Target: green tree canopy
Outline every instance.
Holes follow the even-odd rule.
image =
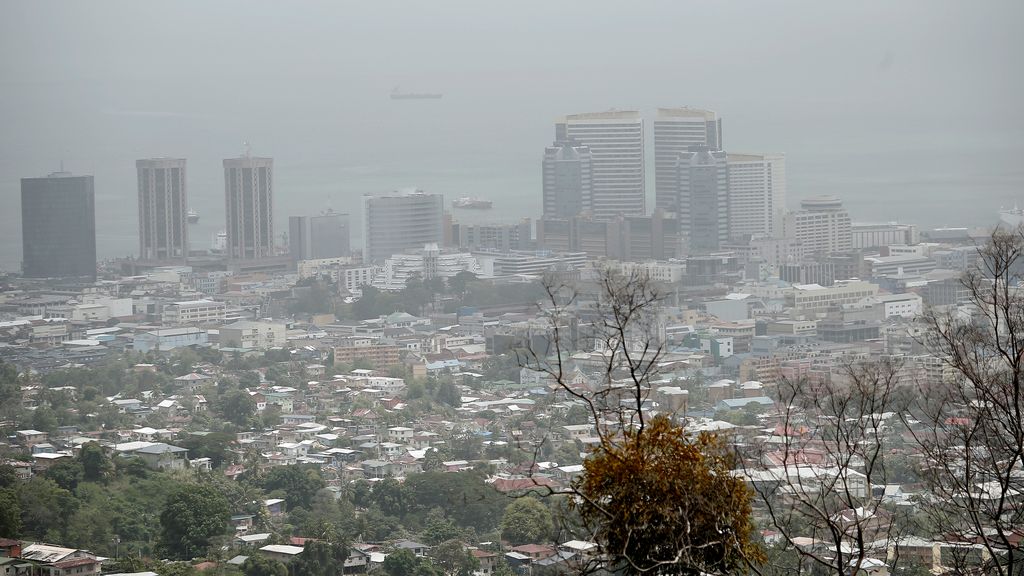
[[[318,468],[314,466],[293,465],[274,467],[267,473],[263,483],[263,488],[268,491],[281,490],[285,492],[285,498],[288,509],[296,507],[309,508],[314,497],[318,491],[327,486]]]
[[[245,427],[249,426],[256,410],[256,402],[245,390],[235,389],[226,392],[220,397],[218,411],[223,418],[239,426]]]
[[[106,479],[113,471],[113,465],[98,442],[92,441],[82,445],[77,459],[81,466],[84,480],[91,482],[97,482]]]
[[[169,496],[160,515],[161,531],[161,543],[165,550],[174,558],[189,558],[204,554],[214,537],[224,534],[230,517],[228,500],[214,487],[207,485],[180,484]]]
[[[382,564],[382,569],[387,576],[415,576],[416,569],[418,561],[412,551],[407,549],[400,549],[387,555]]]
[[[343,543],[318,541],[306,542],[306,544],[303,551],[289,564],[289,571],[296,576],[334,576],[343,572],[344,563],[348,556],[348,549]]]
[[[242,571],[245,576],[288,576],[288,571],[285,565],[279,561],[268,558],[260,554],[254,554],[247,558],[241,567]]]
[[[531,543],[538,543],[546,541],[551,537],[553,529],[552,515],[548,507],[534,497],[524,497],[515,500],[506,507],[501,523],[501,530],[502,538],[514,546]]]
[[[479,561],[466,549],[462,543],[456,540],[449,540],[431,549],[429,555],[433,562],[434,566],[441,570],[446,576],[471,576],[479,566]]]

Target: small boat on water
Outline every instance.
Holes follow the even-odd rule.
[[[189,209],[187,213],[187,222],[190,224],[197,224],[200,217],[197,211],[193,209]]]
[[[490,209],[494,203],[490,200],[473,197],[462,197],[452,201],[452,205],[456,208],[473,209]]]

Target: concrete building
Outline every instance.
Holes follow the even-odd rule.
[[[584,210],[590,210],[592,206],[592,158],[590,149],[586,146],[575,145],[569,141],[559,141],[546,148],[542,164],[543,216],[553,218],[569,218],[575,216]]]
[[[572,141],[589,149],[591,157],[591,192],[590,211],[598,221],[618,215],[642,215],[646,214],[645,185],[644,137],[643,121],[638,111],[613,111],[577,114],[564,117],[556,123],[556,142]]]
[[[890,223],[852,223],[851,228],[851,236],[852,248],[856,249],[875,248],[892,245],[912,245],[921,241],[917,226],[892,222]]]
[[[786,191],[785,158],[783,154],[727,154],[728,178],[728,190],[729,238],[736,239],[752,235],[778,236],[782,234],[783,220],[786,209]]]
[[[722,124],[715,112],[687,107],[679,108],[660,108],[653,123],[654,137],[655,172],[655,205],[672,213],[678,188],[676,166],[680,154],[688,152],[695,146],[702,146],[712,150],[723,150]]]
[[[23,253],[22,270],[25,277],[34,278],[79,277],[96,279],[96,240],[94,180],[92,176],[74,176],[66,172],[57,172],[42,178],[23,178],[21,182],[22,248]]]
[[[250,260],[268,258],[274,256],[273,193],[273,160],[269,158],[246,156],[224,160],[226,213],[227,217],[227,254],[229,258],[239,260]]]
[[[224,321],[226,314],[226,303],[204,299],[200,300],[175,302],[164,307],[162,314],[162,324],[170,326],[174,326],[219,323]]]
[[[496,277],[526,275],[530,276],[539,276],[551,270],[578,270],[586,263],[587,255],[581,252],[564,252],[554,253],[547,251],[514,251],[505,253],[483,252],[474,252],[473,255],[481,267],[483,276]]]
[[[139,352],[146,353],[153,350],[164,352],[169,350],[196,345],[205,346],[208,341],[208,334],[206,330],[194,327],[183,327],[152,330],[136,334],[133,339],[133,349]]]
[[[905,255],[898,256],[887,256],[865,257],[864,259],[870,268],[871,277],[915,275],[921,275],[936,269],[937,265],[933,259],[921,256]]]
[[[221,347],[232,347],[250,350],[266,350],[271,348],[283,346],[286,342],[287,333],[285,324],[281,323],[261,321],[238,321],[221,327],[219,333]]]
[[[605,258],[619,260],[665,260],[681,257],[683,253],[683,242],[679,220],[657,209],[651,216],[620,216],[603,220],[599,220],[586,215],[582,215],[567,219],[541,219],[537,226],[537,246],[541,249],[563,252],[585,252],[590,258]]]
[[[794,285],[786,295],[786,305],[803,313],[822,313],[834,309],[838,309],[847,304],[854,304],[865,298],[876,296],[879,289],[878,285],[864,281],[854,280],[836,281],[833,286],[825,287],[816,284]]]
[[[184,260],[188,255],[189,246],[188,235],[188,206],[186,176],[186,160],[178,158],[137,159],[139,227],[140,246],[139,257],[145,260]]]
[[[681,232],[688,242],[690,254],[704,254],[718,250],[728,241],[730,229],[728,165],[726,153],[705,147],[693,147],[689,152],[679,153],[677,166],[677,195],[670,209],[679,220]]]
[[[463,249],[473,251],[491,251],[506,252],[514,250],[525,250],[530,249],[532,242],[532,222],[528,217],[515,224],[453,224],[454,243]]]
[[[348,214],[338,213],[329,210],[317,216],[289,216],[289,245],[290,255],[293,261],[327,259],[348,256],[351,250],[350,241],[350,219]]]
[[[429,244],[418,251],[406,254],[395,254],[387,258],[372,281],[373,286],[382,290],[396,291],[404,289],[408,280],[415,277],[427,280],[437,278],[448,279],[463,271],[480,275],[482,270],[473,255],[467,252],[451,253],[443,253],[436,244]]]
[[[784,264],[778,265],[778,275],[780,280],[796,284],[818,284],[826,287],[833,285],[836,279],[834,265],[826,262],[800,262],[802,263]]]
[[[409,250],[420,249],[426,244],[444,245],[444,207],[442,194],[427,193],[420,190],[408,190],[384,195],[364,195],[364,245],[363,258],[365,262],[381,261],[389,256]]]
[[[820,196],[806,199],[801,202],[801,210],[788,213],[784,220],[784,236],[793,237],[802,244],[806,254],[825,254],[850,251],[852,247],[851,222],[849,214],[843,207],[841,199],[834,196]]]

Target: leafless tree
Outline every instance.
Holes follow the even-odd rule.
[[[913,412],[904,419],[925,458],[924,474],[932,495],[925,508],[937,525],[946,527],[941,537],[962,552],[949,558],[959,574],[974,569],[999,576],[1024,574],[1024,396],[1024,286],[1021,282],[1024,265],[1024,228],[1012,231],[997,230],[980,250],[977,265],[962,280],[969,301],[966,306],[930,311],[926,317],[931,329],[925,344],[946,364],[946,377],[921,384]]]
[[[895,408],[900,371],[899,361],[849,361],[832,378],[813,383],[805,379],[794,381],[783,379],[777,387],[778,424],[768,437],[743,448],[744,473],[755,487],[767,524],[772,527],[785,547],[796,552],[797,566],[780,567],[784,571],[815,569],[817,573],[854,574],[880,560],[892,566],[898,558],[898,512],[885,504],[883,494],[876,494],[872,487],[887,484],[886,458],[893,425],[900,426]]]

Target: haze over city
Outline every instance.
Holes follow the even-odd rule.
[[[267,2],[179,2],[153,5],[127,2],[7,2],[0,10],[0,124],[0,268],[17,271],[21,259],[19,179],[65,170],[95,176],[98,257],[102,259],[138,254],[135,159],[170,155],[188,159],[189,205],[202,216],[190,235],[193,247],[207,248],[211,234],[224,228],[222,159],[240,155],[248,141],[254,154],[275,158],[275,216],[279,232],[290,215],[317,213],[327,207],[352,214],[354,243],[362,232],[360,196],[411,186],[453,198],[479,195],[495,201],[487,221],[540,216],[542,152],[553,141],[553,122],[562,115],[611,109],[640,110],[649,120],[657,107],[693,106],[718,112],[729,152],[785,152],[789,207],[820,193],[839,195],[855,221],[904,221],[923,226],[983,226],[995,223],[997,210],[1023,200],[1024,113],[1019,105],[1023,79],[1012,58],[1024,48],[1014,25],[1024,14],[1019,2],[718,3],[652,2],[627,7],[616,3],[518,3],[496,6],[471,2],[365,3],[308,2],[299,7]],[[394,89],[444,93],[437,101],[394,101],[387,96]],[[647,206],[653,206],[653,154],[647,153]]]

